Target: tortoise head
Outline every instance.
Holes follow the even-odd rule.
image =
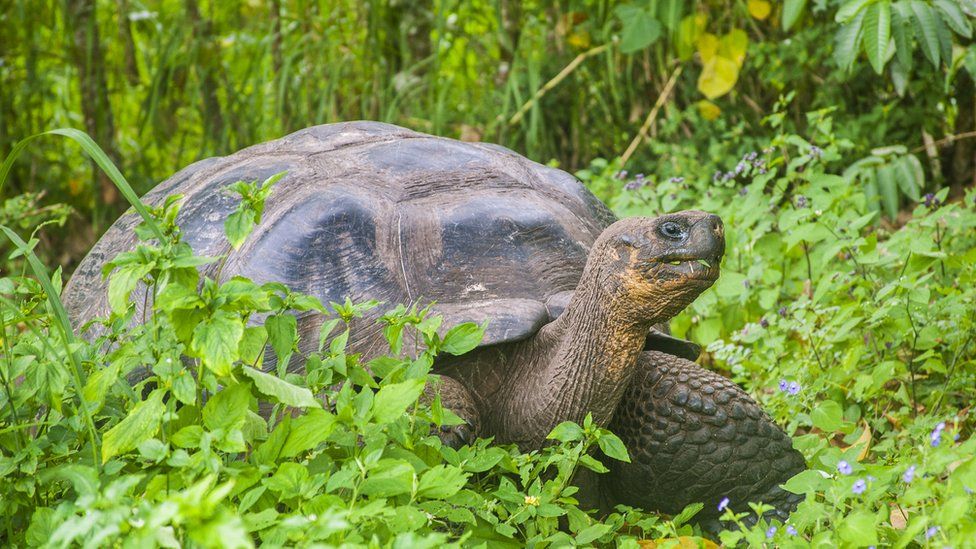
[[[638,217],[620,220],[605,229],[595,244],[588,262],[600,265],[600,283],[612,287],[611,295],[634,316],[634,320],[659,322],[670,318],[679,312],[717,279],[725,246],[723,224],[718,216],[699,211],[684,211],[654,218]]]

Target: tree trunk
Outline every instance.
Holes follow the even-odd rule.
[[[948,181],[950,188],[950,194],[954,197],[963,197],[965,185],[976,183],[976,141],[970,138],[966,138],[956,141],[953,146]],[[976,127],[976,93],[974,93],[974,81],[967,71],[960,70],[956,77],[956,98],[958,109],[953,133],[957,135],[974,131]]]
[[[72,56],[79,75],[79,82],[82,112],[86,131],[117,165],[119,160],[115,139],[114,121],[109,97],[104,64],[104,55],[101,47],[96,15],[96,0],[64,0],[65,12],[65,24],[72,37]],[[111,181],[93,162],[93,182],[100,190],[102,204],[113,205],[118,201],[118,191]]]

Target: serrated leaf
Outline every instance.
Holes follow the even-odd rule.
[[[230,376],[232,364],[239,358],[239,341],[243,334],[244,328],[242,320],[237,315],[225,310],[219,310],[211,316],[203,320],[194,328],[191,343],[191,348],[196,355],[201,358],[204,365],[219,376]]]
[[[297,340],[297,320],[295,316],[288,314],[279,314],[269,316],[265,323],[269,341],[274,351],[278,358],[278,368],[281,373],[287,368],[289,360],[295,348]]]
[[[154,266],[150,264],[126,264],[115,270],[110,276],[108,288],[108,298],[111,309],[114,313],[121,314],[128,308],[130,295],[144,277],[148,275]]]
[[[419,496],[434,499],[444,499],[454,495],[466,484],[469,475],[457,467],[448,465],[439,465],[427,470],[420,478],[417,494]]]
[[[291,421],[290,426],[286,431],[286,435],[278,453],[278,457],[289,458],[313,449],[326,440],[333,432],[336,422],[336,417],[330,413],[320,409],[313,409],[302,416]]]
[[[941,49],[939,33],[938,29],[941,23],[931,6],[919,0],[911,0],[909,4],[914,15],[912,20],[924,54],[929,61],[936,67],[940,66],[941,56]]]
[[[243,425],[250,400],[250,391],[246,383],[237,383],[219,391],[210,397],[202,411],[203,421],[207,428],[212,431],[221,429],[227,432],[238,429]]]
[[[414,469],[408,462],[396,459],[382,459],[368,472],[367,477],[361,488],[361,492],[365,495],[375,497],[389,497],[411,492],[413,485]]]
[[[864,21],[863,42],[865,51],[870,63],[877,74],[881,74],[886,63],[891,31],[891,19],[890,6],[888,2],[882,1],[870,5],[867,9]]]
[[[401,417],[409,407],[415,404],[423,391],[424,385],[424,379],[410,379],[404,382],[382,386],[376,394],[373,404],[373,418],[376,423],[389,423]]]
[[[803,14],[807,1],[808,0],[786,0],[783,6],[781,17],[781,23],[784,31],[790,30]]]
[[[234,249],[239,249],[256,225],[255,221],[256,213],[248,209],[239,208],[229,215],[226,219],[224,225],[225,234]]]
[[[164,391],[156,390],[151,393],[147,399],[136,404],[123,420],[106,432],[102,440],[101,457],[103,463],[116,456],[134,449],[142,442],[153,436],[158,429],[165,409],[165,405],[162,400]]]
[[[309,389],[292,384],[276,376],[244,365],[243,370],[244,375],[253,381],[256,389],[264,395],[275,399],[279,402],[288,406],[304,408],[309,407],[321,407]]]

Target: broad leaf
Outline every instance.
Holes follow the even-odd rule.
[[[107,432],[102,439],[101,457],[103,464],[113,457],[134,449],[142,442],[152,437],[158,429],[165,409],[163,401],[163,391],[157,390],[151,393],[147,399],[136,404],[126,417]]]
[[[633,7],[625,11],[623,9],[620,14],[623,19],[623,29],[621,37],[620,52],[627,54],[635,52],[647,47],[656,41],[661,36],[661,25],[649,12],[644,9]]]
[[[487,325],[487,321],[480,325],[473,323],[462,323],[450,329],[445,335],[441,347],[441,351],[454,355],[461,355],[474,349],[482,341]]]
[[[226,431],[240,429],[244,422],[250,400],[250,391],[246,383],[237,383],[219,391],[210,397],[202,411],[204,424],[212,431],[219,429]]]
[[[243,334],[244,328],[243,323],[237,315],[225,310],[218,310],[213,316],[206,318],[197,325],[193,332],[191,347],[194,353],[202,359],[204,365],[220,376],[229,376],[234,362],[239,356],[239,341]]]
[[[271,397],[283,404],[295,407],[321,407],[309,389],[294,385],[276,376],[244,365],[243,374],[252,380],[257,390],[266,396]]]
[[[417,495],[423,497],[435,499],[442,499],[447,498],[455,494],[465,485],[469,475],[457,467],[449,465],[438,465],[426,471],[420,479]]]
[[[401,417],[409,407],[415,404],[422,393],[424,388],[424,379],[410,379],[403,382],[384,386],[377,392],[373,404],[373,418],[376,423],[389,423]]]
[[[802,15],[808,0],[786,0],[783,6],[781,18],[782,27],[784,31],[789,31]]]
[[[891,18],[890,5],[886,0],[869,5],[865,16],[863,37],[864,48],[870,63],[877,74],[881,74],[887,59],[887,53],[891,36]]]

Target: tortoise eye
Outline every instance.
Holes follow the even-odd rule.
[[[684,227],[678,223],[671,221],[666,221],[660,225],[659,232],[664,236],[670,239],[681,240],[687,235]]]

